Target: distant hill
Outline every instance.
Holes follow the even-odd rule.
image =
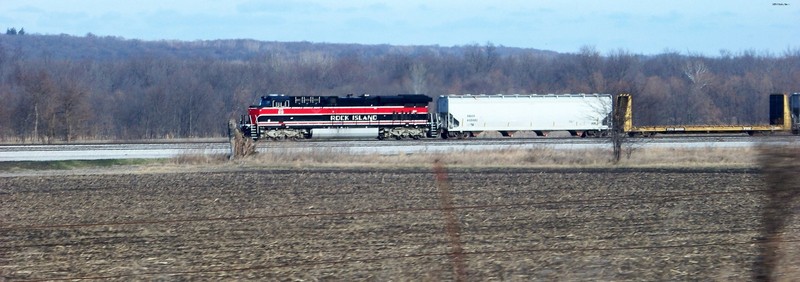
[[[90,34],[81,37],[68,35],[38,35],[34,34],[16,35],[4,35],[0,36],[0,47],[8,51],[21,50],[26,56],[45,56],[58,60],[81,60],[85,59],[102,61],[123,59],[142,56],[167,57],[182,59],[203,58],[230,61],[245,61],[264,54],[279,54],[283,56],[292,57],[305,52],[319,52],[337,56],[351,54],[358,54],[364,58],[377,57],[394,53],[413,55],[428,54],[462,56],[472,45],[447,47],[437,46],[409,46],[377,45],[294,42],[261,41],[249,39],[234,39],[183,41],[171,40],[147,41],[109,36],[97,36]],[[497,55],[504,56],[526,53],[547,56],[556,56],[557,52],[533,49],[499,46],[494,46]]]

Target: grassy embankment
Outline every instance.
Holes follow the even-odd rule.
[[[254,167],[408,167],[427,166],[440,159],[450,166],[459,167],[631,167],[752,167],[756,165],[758,150],[751,148],[654,148],[639,148],[629,154],[624,153],[618,165],[613,163],[610,150],[584,149],[555,149],[543,147],[531,149],[519,149],[511,148],[496,150],[474,151],[463,150],[447,152],[432,152],[389,154],[354,154],[344,150],[307,148],[299,151],[285,150],[259,153],[253,156],[230,162],[224,156],[206,155],[183,155],[171,160],[171,164],[189,164],[238,165]]]
[[[75,160],[53,161],[18,161],[0,162],[0,171],[34,170],[63,170],[87,168],[97,168],[118,166],[131,165],[140,165],[155,164],[167,162],[167,160],[161,159],[105,159],[103,160]]]

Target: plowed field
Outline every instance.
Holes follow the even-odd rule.
[[[763,185],[758,172],[745,169],[446,169],[438,178],[433,169],[278,169],[159,173],[88,174],[0,177],[0,280],[96,279],[107,280],[394,280],[435,281],[462,278],[472,281],[501,280],[749,280],[758,245]],[[789,249],[798,249],[798,243],[785,243]]]

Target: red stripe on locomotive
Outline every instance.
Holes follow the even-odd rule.
[[[376,107],[288,107],[278,108],[256,107],[252,107],[248,110],[251,122],[256,124],[258,116],[264,115],[277,116],[290,116],[339,115],[372,115],[409,114],[422,114],[427,115],[429,111],[428,106],[378,106]]]

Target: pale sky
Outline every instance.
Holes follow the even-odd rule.
[[[85,0],[3,0],[0,4],[0,28],[24,28],[27,33],[111,36],[147,40],[179,40],[252,39],[267,41],[300,41],[338,43],[450,46],[490,42],[497,45],[577,53],[581,46],[592,46],[603,54],[620,49],[641,54],[656,54],[668,50],[688,54],[719,55],[722,48],[734,53],[750,50],[780,55],[787,50],[800,48],[800,0],[725,0],[717,1],[675,0],[671,1],[613,0],[537,0],[480,1],[430,0],[426,1],[318,0],[237,0],[215,1],[193,0],[149,0],[127,1]]]

